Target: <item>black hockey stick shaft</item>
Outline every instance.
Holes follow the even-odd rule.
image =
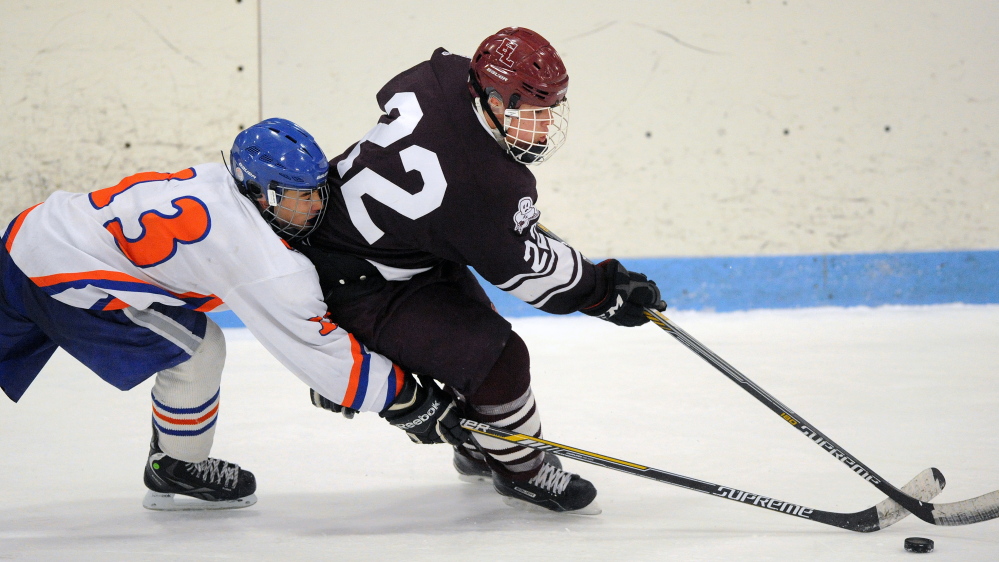
[[[891,499],[886,499],[874,506],[855,513],[842,513],[819,510],[761,495],[676,474],[547,440],[513,432],[484,423],[463,419],[462,426],[471,432],[505,441],[520,446],[525,446],[568,458],[611,469],[764,509],[857,532],[873,532],[887,527],[908,515],[907,511]],[[945,486],[944,478],[936,469],[926,469],[905,487],[929,499],[936,496]]]
[[[659,312],[651,309],[646,309],[645,313],[648,318],[741,387],[812,441],[906,509],[924,521],[938,525],[952,526],[976,523],[999,517],[999,490],[972,499],[946,504],[935,504],[912,497],[894,486],[827,436],[813,425],[768,393],[739,371],[722,359]]]

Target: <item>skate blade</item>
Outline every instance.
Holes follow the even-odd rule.
[[[252,506],[257,502],[257,497],[253,494],[235,500],[215,501],[208,501],[181,495],[154,492],[150,490],[146,494],[143,503],[143,507],[157,511],[200,511],[234,509]]]
[[[502,498],[505,504],[511,507],[529,512],[550,514],[567,515],[585,515],[589,516],[602,514],[602,509],[595,500],[582,508],[570,511],[555,511],[509,496],[503,496]]]

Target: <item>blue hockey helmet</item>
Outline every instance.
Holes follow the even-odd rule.
[[[318,225],[324,213],[329,194],[327,179],[329,169],[328,160],[312,136],[296,124],[286,119],[271,118],[246,128],[237,135],[230,152],[230,171],[241,193],[253,201],[277,235],[288,241],[304,238]]]

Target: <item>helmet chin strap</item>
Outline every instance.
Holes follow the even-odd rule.
[[[505,149],[506,147],[505,135],[501,126],[495,127],[490,127],[483,116],[483,109],[482,104],[479,98],[473,98],[473,108],[480,123],[486,131],[490,133],[496,141],[498,143]],[[495,117],[490,110],[489,115],[495,119]]]
[[[477,95],[475,101],[480,112],[484,110],[499,131],[502,136],[505,137],[506,129],[492,110],[492,108],[488,102],[489,96],[475,77],[474,72],[470,68],[469,75],[469,81]]]
[[[510,148],[509,144],[506,140],[507,128],[499,119],[488,102],[489,97],[479,83],[475,76],[473,71],[469,71],[469,82],[477,95],[473,99],[473,105],[477,118],[484,128],[491,134],[499,145],[509,153]],[[492,127],[488,125],[483,117],[484,112],[495,126]],[[504,114],[504,122],[509,124],[509,118]]]

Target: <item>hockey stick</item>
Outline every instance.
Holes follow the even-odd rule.
[[[942,504],[936,504],[911,497],[888,482],[797,414],[785,406],[736,369],[719,357],[656,310],[646,309],[645,313],[648,318],[741,387],[814,442],[903,507],[925,521],[936,525],[949,526],[965,525],[999,518],[999,489],[972,499]],[[565,243],[562,239],[538,222],[537,228],[554,240]]]
[[[645,313],[648,318],[753,396],[812,441],[824,449],[853,471],[876,487],[903,507],[924,521],[937,525],[950,526],[965,525],[989,520],[999,517],[999,490],[974,498],[962,501],[942,504],[936,504],[911,497],[895,487],[796,413],[776,399],[659,312],[651,309],[646,309]]]
[[[768,510],[857,532],[873,532],[887,527],[907,516],[909,512],[892,499],[887,498],[876,505],[856,513],[843,513],[824,511],[782,501],[777,499],[695,479],[542,439],[509,431],[471,420],[462,419],[462,426],[472,432],[576,460],[642,477]],[[942,474],[938,470],[931,468],[921,472],[902,489],[909,493],[928,501],[940,493],[946,484]]]

